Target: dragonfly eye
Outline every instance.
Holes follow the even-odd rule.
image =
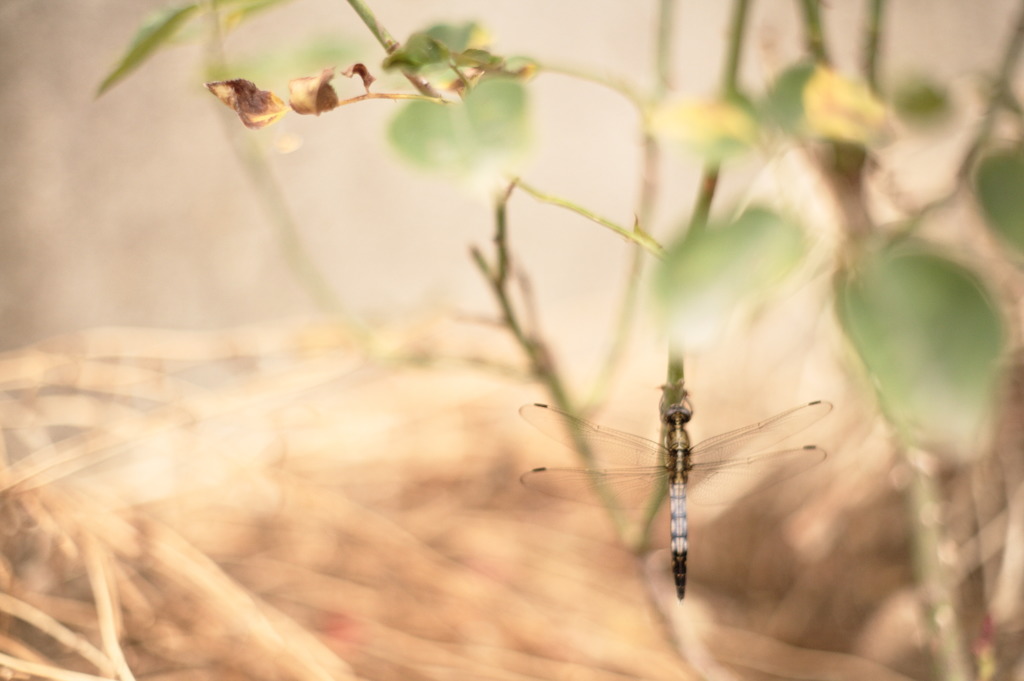
[[[692,417],[692,410],[688,403],[685,400],[684,402],[672,405],[665,410],[664,415],[664,419],[667,421],[671,421],[678,417],[684,424],[689,422]]]

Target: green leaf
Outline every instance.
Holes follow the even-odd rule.
[[[836,303],[839,322],[873,382],[883,412],[906,442],[964,460],[978,454],[979,439],[991,418],[1005,342],[1004,324],[991,297],[973,272],[919,244],[909,243],[866,252],[852,268],[837,277]]]
[[[669,247],[654,276],[655,297],[674,336],[680,338],[686,348],[692,350],[706,347],[721,336],[730,321],[744,305],[757,302],[772,287],[781,282],[800,260],[805,250],[804,234],[796,224],[765,208],[751,207],[727,224],[709,226],[703,230],[693,231]]]
[[[805,115],[803,97],[805,89],[815,70],[814,65],[809,63],[800,63],[787,69],[775,80],[767,96],[760,106],[760,114],[765,122],[774,124],[787,134],[798,133],[804,124]]]
[[[451,51],[444,43],[424,32],[415,33],[397,50],[389,55],[383,62],[383,67],[388,70],[397,69],[412,72],[417,72],[426,67],[434,65],[446,65]]]
[[[199,5],[194,3],[182,6],[162,9],[150,16],[137,31],[132,43],[120,61],[101,83],[97,91],[97,98],[139,66],[172,38],[186,21],[199,10]]]
[[[265,82],[286,81],[298,74],[319,72],[325,64],[340,65],[351,63],[358,60],[361,55],[360,51],[353,41],[339,40],[335,34],[322,36],[308,37],[299,43],[291,45],[281,44],[274,47],[256,51],[250,56],[235,57],[215,69],[208,71],[206,76],[208,80],[225,80],[240,76],[255,82]]]
[[[522,159],[529,145],[528,113],[526,92],[521,84],[510,78],[486,78],[470,92],[462,103],[438,104],[425,101],[414,101],[406,105],[392,121],[389,130],[389,139],[401,156],[414,166],[466,180],[488,183],[511,172]]]
[[[481,48],[489,42],[489,37],[485,29],[475,22],[467,22],[462,24],[439,24],[429,27],[424,33],[446,46],[451,52],[456,53],[472,48]]]
[[[974,187],[981,210],[987,224],[1003,243],[1015,250],[1018,256],[1024,255],[1024,153],[1018,151],[1002,151],[991,154],[981,161],[974,176]]]

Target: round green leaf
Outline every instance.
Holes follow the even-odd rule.
[[[991,415],[1005,339],[1002,320],[993,302],[975,273],[919,245],[906,244],[865,253],[854,268],[838,276],[836,301],[838,317],[845,332],[874,383],[883,412],[907,442],[960,458],[970,458]]]
[[[673,336],[680,339],[687,348],[693,350],[705,347],[720,337],[732,317],[743,304],[755,302],[788,274],[799,261],[805,250],[804,236],[799,227],[770,210],[756,207],[747,210],[725,225],[710,225],[705,229],[691,232],[668,248],[654,276],[655,293]]]
[[[423,101],[414,101],[405,106],[391,122],[388,138],[401,156],[415,166],[476,183],[489,183],[513,171],[525,154],[529,145],[528,109],[525,89],[520,83],[508,78],[492,78],[484,80],[471,91],[462,103],[440,104]]]
[[[988,156],[981,161],[974,178],[974,187],[981,210],[987,224],[1007,246],[1015,250],[1018,256],[1024,255],[1024,154],[1019,151],[1001,151]]]
[[[814,65],[810,63],[799,63],[785,70],[773,83],[767,96],[760,106],[761,115],[765,122],[769,122],[780,128],[784,132],[791,134],[798,133],[804,121],[804,107],[803,96],[805,88],[815,71]]]

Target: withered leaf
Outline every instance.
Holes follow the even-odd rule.
[[[299,78],[289,81],[290,105],[293,110],[300,114],[307,115],[319,115],[324,112],[332,110],[338,106],[339,98],[330,83],[334,76],[334,68],[325,68],[318,76]]]
[[[364,87],[367,93],[369,93],[369,87],[376,79],[372,75],[364,64],[360,63],[356,63],[341,73],[350,78],[355,75],[359,75],[363,82]]]
[[[206,87],[226,105],[235,111],[245,126],[251,129],[260,129],[277,121],[287,112],[287,108],[279,98],[271,92],[260,90],[253,82],[243,79],[205,83]]]

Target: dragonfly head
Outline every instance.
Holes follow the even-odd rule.
[[[670,423],[678,420],[683,424],[687,423],[692,419],[693,410],[688,400],[685,396],[682,400],[663,409],[663,420]]]

